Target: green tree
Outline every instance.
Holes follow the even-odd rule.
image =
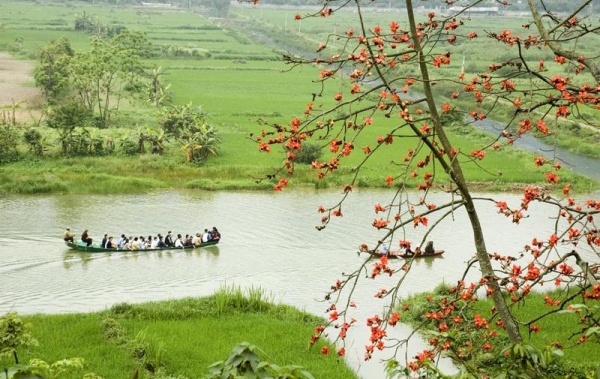
[[[139,95],[143,89],[144,68],[141,61],[142,56],[146,54],[149,44],[146,34],[142,32],[123,30],[108,41],[97,36],[92,38],[92,49],[87,52],[76,53],[72,59],[70,70],[71,83],[81,103],[97,115],[97,127],[107,127],[112,113],[118,112],[121,98],[132,98]]]
[[[79,143],[75,131],[77,127],[84,127],[89,124],[92,118],[92,112],[77,101],[72,100],[63,104],[48,108],[46,112],[46,125],[51,128],[56,130],[59,136],[58,141],[61,146],[62,154],[65,155],[79,151]]]
[[[40,50],[39,59],[39,63],[34,72],[35,83],[42,91],[47,101],[52,104],[63,98],[68,91],[69,85],[69,65],[74,52],[68,39],[63,37],[52,41],[47,44]]]

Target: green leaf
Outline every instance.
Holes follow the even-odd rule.
[[[587,337],[593,334],[600,334],[600,327],[590,327],[592,328],[588,328],[584,334]]]

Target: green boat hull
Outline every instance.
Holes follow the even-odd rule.
[[[78,241],[74,243],[70,242],[66,242],[66,245],[71,249],[90,253],[115,252],[124,252],[133,251],[146,252],[155,251],[178,250],[192,250],[196,248],[199,248],[217,245],[221,239],[215,239],[202,243],[198,246],[189,246],[184,248],[180,248],[170,247],[150,249],[136,250],[114,249],[110,249],[104,248],[99,244],[96,243],[89,246],[83,241]]]

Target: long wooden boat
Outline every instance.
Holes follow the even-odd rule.
[[[403,252],[405,251],[399,250],[393,250],[385,254],[378,251],[373,253],[374,255],[379,256],[386,256],[389,258],[412,259],[413,257],[417,259],[420,258],[426,258],[439,257],[444,254],[445,250],[435,250],[433,254],[407,254]]]
[[[71,249],[90,253],[111,252],[125,252],[132,251],[145,252],[154,251],[177,250],[193,250],[191,249],[217,245],[220,241],[220,237],[219,239],[214,239],[204,242],[197,246],[187,246],[183,248],[170,247],[138,250],[116,249],[108,249],[103,247],[99,244],[95,243],[89,246],[83,241],[70,242],[66,241],[66,245]]]

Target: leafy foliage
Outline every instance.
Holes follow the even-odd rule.
[[[20,317],[14,312],[10,312],[0,317],[0,356],[14,356],[15,361],[18,365],[17,349],[30,347],[38,344],[37,340],[29,333],[30,326],[24,323]]]
[[[78,101],[73,100],[54,107],[49,107],[46,112],[47,117],[45,121],[47,126],[57,131],[59,136],[57,141],[60,143],[63,155],[76,154],[81,151],[80,146],[80,142],[75,132],[76,128],[83,128],[91,122],[92,116],[92,112]]]
[[[18,160],[18,153],[17,148],[19,136],[17,128],[10,124],[4,123],[0,123],[0,163],[6,163]]]
[[[217,362],[210,366],[210,374],[205,377],[205,379],[233,379],[242,377],[251,379],[255,378],[292,379],[314,379],[312,375],[298,366],[281,366],[266,362],[261,357],[265,357],[265,353],[259,348],[246,342],[242,342],[232,350],[231,355],[224,361]]]
[[[30,152],[39,157],[41,157],[46,149],[45,144],[45,139],[40,132],[40,131],[34,128],[28,128],[23,134],[23,139],[28,146]]]
[[[323,152],[321,146],[315,143],[308,142],[303,144],[301,149],[295,153],[295,162],[305,164],[310,164],[314,161],[317,160],[323,156]]]
[[[70,61],[74,54],[73,50],[68,39],[63,37],[59,39],[51,41],[40,50],[39,57],[39,63],[34,72],[35,83],[42,91],[49,103],[55,103],[65,96],[69,86],[69,69]]]

